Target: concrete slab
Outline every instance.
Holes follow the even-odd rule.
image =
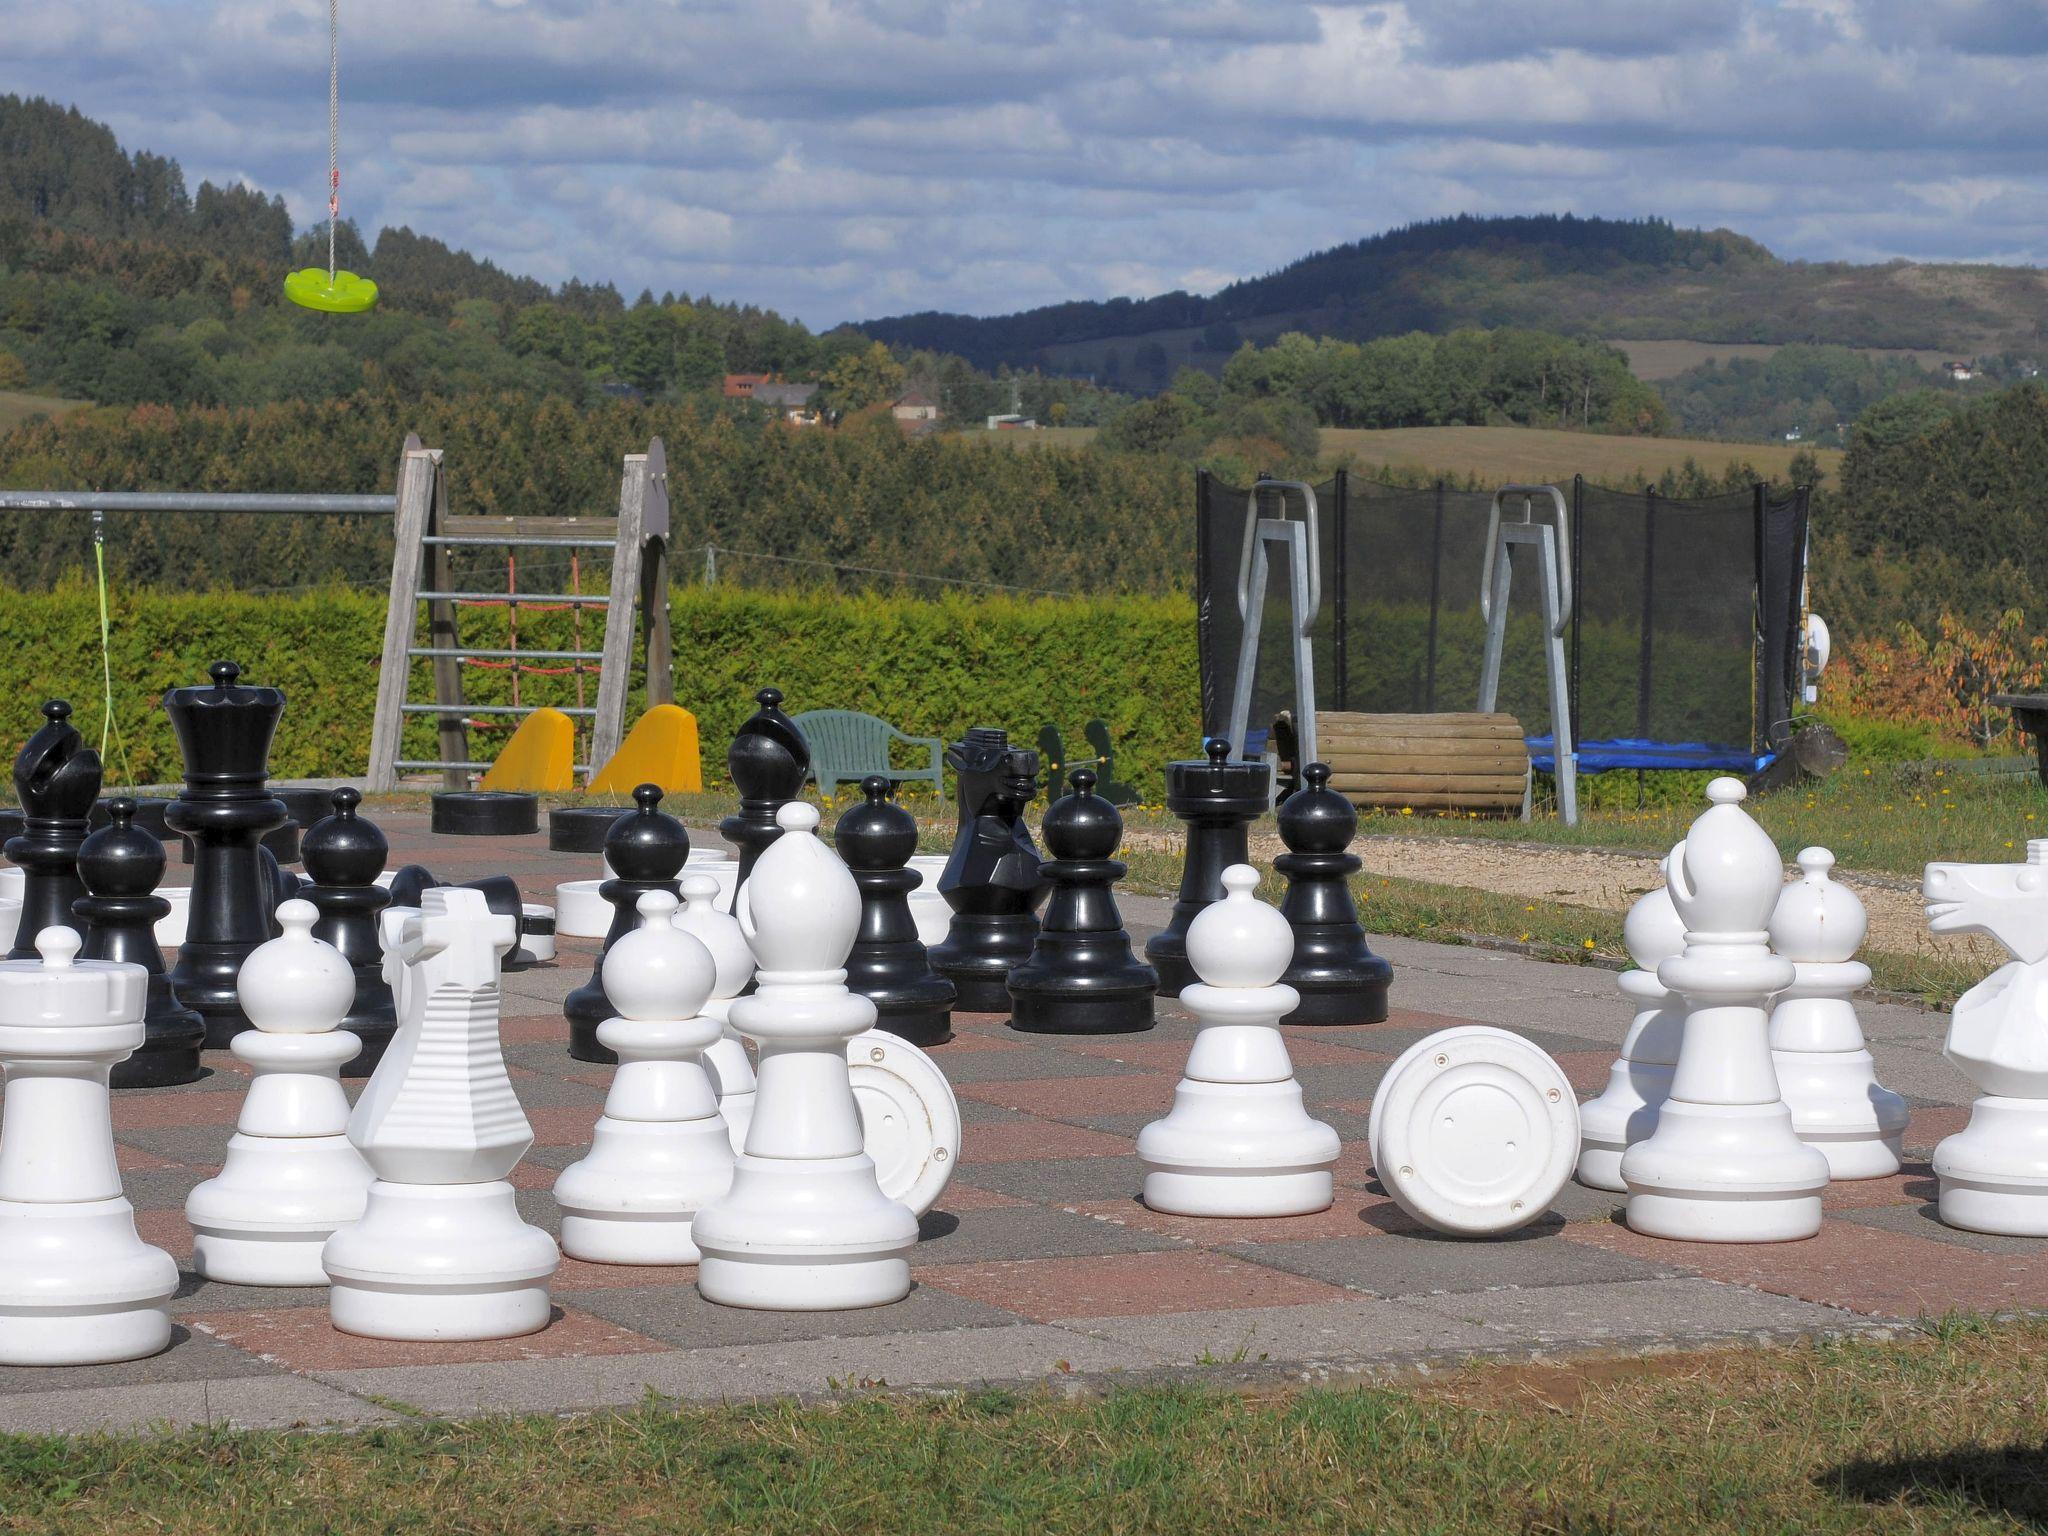
[[[1449,1351],[1484,1350],[1501,1342],[1480,1325],[1446,1317],[1408,1303],[1362,1298],[1331,1303],[1176,1314],[1156,1317],[1117,1317],[1070,1320],[1062,1326],[1146,1350],[1175,1365],[1229,1365],[1304,1362],[1365,1362]]]
[[[0,1395],[0,1433],[28,1435],[98,1431],[121,1433],[213,1426],[256,1429],[362,1425],[397,1421],[402,1415],[356,1396],[301,1378],[281,1375],[261,1380],[168,1381],[124,1386],[76,1387],[70,1389]]]
[[[1493,1330],[1523,1345],[1609,1347],[1625,1344],[1675,1343],[1742,1338],[1767,1338],[1867,1330],[1871,1321],[1839,1309],[1701,1279],[1680,1277],[1614,1282],[1576,1283],[1414,1298],[1404,1305],[1441,1318]]]

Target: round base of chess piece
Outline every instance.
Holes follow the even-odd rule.
[[[1855,1180],[1884,1177],[1897,1173],[1902,1165],[1902,1138],[1910,1111],[1903,1098],[1876,1083],[1874,1059],[1866,1048],[1853,1051],[1772,1051],[1782,1096],[1792,1114],[1794,1131],[1801,1141],[1824,1154],[1833,1180]]]
[[[957,989],[944,978],[935,976],[920,984],[903,987],[886,999],[869,994],[878,1007],[878,1027],[915,1046],[928,1048],[942,1045],[955,1038],[950,1024]]]
[[[1829,1179],[1826,1158],[1797,1139],[1783,1102],[1768,1104],[1703,1104],[1670,1099],[1661,1108],[1654,1136],[1627,1149],[1620,1166],[1629,1191],[1625,1220],[1632,1231],[1679,1240],[1734,1243],[1792,1241],[1817,1235],[1822,1221],[1821,1194]]]
[[[469,836],[518,836],[539,832],[539,802],[537,794],[499,791],[452,791],[434,794],[431,803],[431,830],[437,834]]]
[[[955,984],[955,1011],[1007,1014],[1012,1009],[1008,983],[1010,972],[1030,958],[1040,925],[1035,914],[980,914],[955,912],[946,941],[929,952],[931,968]]]
[[[914,1045],[908,1044],[883,1024],[848,1042],[846,1052],[851,1083],[862,1120],[863,1149],[874,1162],[881,1192],[921,1218],[938,1201],[958,1164],[963,1126],[957,1099],[944,1073]]]
[[[192,1026],[175,1034],[166,1031],[147,1043],[126,1060],[118,1064],[112,1073],[110,1087],[119,1090],[175,1086],[197,1081],[206,1074],[200,1053],[206,1029],[197,1015],[191,1014]]]
[[[516,964],[508,964],[508,969],[523,969],[533,965],[552,963],[556,957],[556,916],[554,907],[539,903],[522,903],[520,910],[520,938],[514,957]]]
[[[620,807],[557,806],[548,811],[548,846],[551,851],[583,853],[603,853],[606,835],[611,826],[626,810]]]
[[[346,1135],[305,1138],[280,1160],[276,1139],[254,1139],[237,1134],[230,1139],[223,1171],[188,1196],[186,1216],[193,1229],[193,1271],[204,1279],[235,1284],[273,1286],[325,1286],[329,1279],[321,1261],[324,1245],[337,1228],[360,1219],[371,1175]],[[256,1221],[248,1213],[261,1209],[271,1219]]]
[[[1988,1095],[1975,1100],[1967,1127],[1938,1143],[1931,1161],[1939,1182],[1938,1216],[1945,1224],[1966,1230],[2023,1237],[2048,1237],[2048,1100]]]
[[[268,793],[285,806],[291,824],[303,831],[318,823],[330,813],[332,802],[332,791],[325,788],[305,786],[273,786],[268,786]]]
[[[692,1236],[692,1215],[727,1192],[734,1158],[725,1121],[715,1113],[687,1123],[624,1121],[605,1116],[597,1121],[588,1154],[557,1178],[553,1195],[561,1211],[561,1248],[565,1255],[584,1261],[628,1265],[695,1264],[702,1256]]]
[[[1088,991],[1010,991],[1011,1027],[1022,1032],[1073,1035],[1087,1035],[1142,1032],[1154,1028],[1154,991],[1151,967],[1137,964],[1131,977],[1116,985]]]
[[[166,1253],[139,1241],[132,1204],[120,1198],[45,1205],[0,1200],[0,1251],[9,1255],[0,1279],[0,1365],[32,1366],[112,1363],[154,1355],[170,1345],[172,1330],[167,1305],[178,1284],[177,1264]]]
[[[1647,1137],[1654,1128],[1659,1108],[1669,1095],[1672,1066],[1618,1060],[1611,1066],[1608,1086],[1602,1094],[1580,1107],[1581,1149],[1575,1176],[1583,1186],[1619,1193],[1628,1188],[1620,1173],[1621,1158],[1630,1145]]]
[[[515,1337],[543,1329],[551,1317],[547,1282],[560,1263],[554,1240],[520,1218],[511,1183],[400,1185],[377,1180],[370,1187],[362,1220],[337,1232],[326,1244],[322,1261],[331,1283],[330,1316],[336,1329],[361,1336],[401,1341],[476,1340]]]
[[[875,1163],[864,1152],[845,1158],[808,1160],[793,1169],[785,1159],[754,1157],[742,1152],[737,1159],[731,1196],[699,1214],[693,1232],[702,1253],[697,1288],[708,1301],[751,1309],[817,1311],[879,1306],[901,1300],[911,1290],[908,1254],[918,1237],[918,1220],[905,1205],[880,1194]]]
[[[1292,1025],[1331,1026],[1383,1024],[1389,1016],[1388,992],[1391,980],[1391,964],[1378,956],[1378,970],[1384,973],[1366,981],[1352,975],[1318,984],[1314,975],[1290,972],[1290,982],[1302,995],[1303,1003],[1282,1022]]]
[[[1571,1177],[1580,1151],[1579,1112],[1568,1078],[1548,1054],[1516,1034],[1486,1026],[1461,1026],[1439,1032],[1412,1045],[1389,1068],[1372,1103],[1367,1144],[1381,1185],[1409,1215],[1435,1231],[1467,1236],[1509,1233],[1542,1216]]]
[[[601,896],[602,879],[582,879],[559,883],[554,889],[555,929],[557,937],[603,938],[609,930],[614,915],[610,903]]]

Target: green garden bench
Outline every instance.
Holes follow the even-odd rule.
[[[895,782],[930,781],[937,796],[943,799],[943,742],[937,738],[922,738],[908,735],[878,717],[849,710],[813,710],[794,717],[811,749],[811,774],[821,793],[829,798],[841,782],[857,783],[866,776],[880,774]],[[928,766],[901,769],[892,765],[892,743],[900,741],[929,752]]]

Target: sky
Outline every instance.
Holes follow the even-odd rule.
[[[2048,0],[1399,0],[1311,5],[1259,0],[341,0],[343,211],[366,231],[401,223],[552,283],[568,277],[764,304],[816,327],[928,308],[988,315],[1071,299],[1212,289],[1331,245],[1441,214],[1571,212],[1733,228],[1791,259],[2048,261]],[[63,100],[185,167],[188,183],[241,181],[284,196],[301,226],[321,217],[326,166],[327,6],[314,0],[0,0],[0,89]]]

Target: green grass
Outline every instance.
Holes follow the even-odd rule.
[[[1601,484],[1621,484],[1639,473],[1652,479],[1691,460],[1703,469],[1717,473],[1732,463],[1745,463],[1768,478],[1785,479],[1792,457],[1806,445],[1610,435],[1553,429],[1506,426],[1449,426],[1389,429],[1322,429],[1322,452],[1327,457],[1353,454],[1365,466],[1393,466],[1459,476],[1472,475],[1487,483],[1565,483],[1576,473]],[[1831,478],[1839,474],[1840,450],[1813,449],[1812,454]]]
[[[2048,1326],[1949,1319],[1915,1337],[1573,1363],[1478,1364],[1406,1384],[1246,1393],[1186,1384],[1078,1396],[1002,1391],[693,1409],[659,1401],[579,1419],[535,1417],[411,1423],[348,1434],[202,1431],[149,1440],[88,1436],[0,1439],[0,1532],[58,1536],[142,1531],[237,1536],[358,1531],[538,1536],[560,1533],[748,1532],[765,1536],[1111,1532],[1286,1536],[1301,1532],[2003,1532],[2048,1523]]]
[[[14,391],[0,390],[0,432],[7,431],[37,417],[45,416],[56,417],[84,407],[90,402]]]

